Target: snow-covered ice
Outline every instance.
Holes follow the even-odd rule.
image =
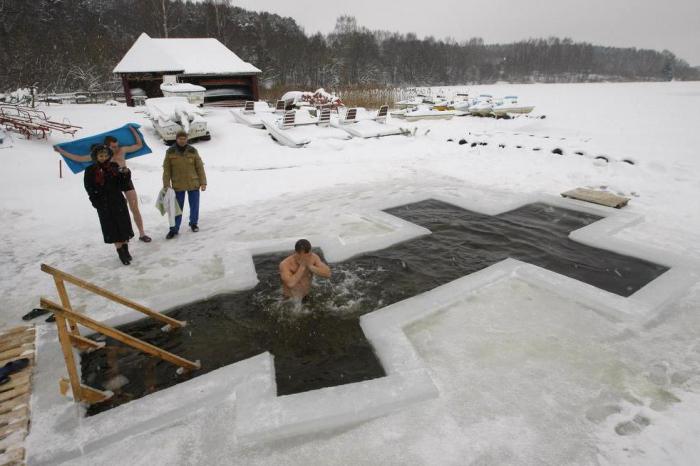
[[[77,137],[118,127],[128,122],[144,123],[147,140],[156,153],[130,160],[147,230],[155,239],[152,244],[134,243],[132,266],[121,267],[112,248],[101,243],[99,224],[77,175],[58,176],[58,157],[49,146],[67,139],[53,134],[48,141],[27,141],[14,136],[14,147],[0,151],[9,172],[0,190],[5,238],[1,250],[0,284],[5,299],[1,323],[10,326],[37,304],[39,295],[55,295],[51,279],[38,270],[44,261],[162,310],[182,302],[253,285],[251,253],[290,248],[297,237],[308,236],[335,260],[425,233],[376,210],[427,196],[447,197],[489,211],[539,196],[552,196],[577,186],[601,187],[633,198],[621,215],[634,221],[612,226],[593,240],[683,262],[687,280],[667,280],[659,293],[646,292],[623,300],[583,290],[574,298],[556,289],[579,290],[579,286],[529,269],[500,277],[473,289],[454,284],[449,299],[397,333],[410,353],[403,374],[426,373],[425,394],[377,411],[374,416],[358,417],[391,389],[348,412],[345,423],[310,425],[303,404],[328,406],[334,395],[354,397],[351,385],[309,393],[272,405],[281,420],[298,408],[299,435],[272,442],[255,440],[255,426],[246,432],[245,381],[256,379],[241,374],[249,366],[263,382],[270,362],[264,355],[227,367],[86,420],[77,408],[58,395],[57,379],[65,370],[53,327],[42,324],[28,449],[30,464],[66,459],[72,464],[230,464],[335,464],[384,462],[394,464],[697,464],[700,454],[696,441],[700,428],[700,346],[698,342],[700,287],[693,283],[700,252],[697,241],[700,158],[697,105],[700,100],[700,83],[658,83],[648,84],[505,85],[471,88],[472,93],[515,94],[537,105],[536,112],[548,117],[501,120],[467,118],[418,122],[416,136],[344,141],[318,140],[301,150],[279,146],[263,131],[237,125],[225,109],[207,110],[212,141],[197,144],[207,169],[209,187],[202,197],[201,231],[166,243],[167,221],[153,207],[160,183],[163,146],[139,110],[101,105],[52,106],[44,109],[51,115],[85,127]],[[97,319],[117,322],[139,317],[134,313],[70,288],[73,303]],[[574,233],[576,240],[591,241],[596,231]],[[71,452],[51,459],[68,439]],[[397,348],[389,337],[386,354]],[[359,389],[376,390],[370,385],[357,384]],[[267,429],[262,415],[257,426]]]

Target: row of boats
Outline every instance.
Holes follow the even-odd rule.
[[[414,121],[422,119],[447,119],[457,116],[469,115],[480,116],[490,116],[501,117],[513,114],[528,114],[534,110],[534,106],[520,103],[517,96],[512,95],[501,98],[495,98],[489,94],[483,94],[471,99],[467,94],[458,94],[459,99],[451,100],[441,96],[435,97],[420,95],[414,98],[397,102],[398,111],[390,113],[392,117],[405,119],[409,121]]]
[[[320,107],[303,105],[288,109],[289,101],[279,100],[274,108],[263,102],[247,101],[244,107],[231,110],[232,115],[237,122],[250,127],[264,129],[279,143],[291,147],[303,147],[315,139],[329,139],[370,138],[412,134],[414,130],[387,122],[387,116],[391,115],[393,122],[439,119],[448,119],[463,115],[497,116],[530,113],[535,107],[519,104],[517,96],[507,96],[501,99],[494,99],[491,95],[484,94],[472,99],[466,98],[450,101],[442,97],[434,98],[423,96],[398,102],[399,110],[389,113],[387,105],[382,106],[375,115],[360,108],[335,107],[331,112],[331,105]],[[178,131],[183,130],[189,134],[191,139],[211,139],[202,108],[192,104],[185,96],[171,96],[145,100],[146,112],[156,131],[167,144],[173,142]]]
[[[231,114],[238,123],[251,127],[267,130],[271,137],[279,143],[291,147],[302,147],[317,139],[332,139],[345,140],[353,137],[362,138],[370,138],[410,134],[412,130],[387,123],[388,106],[383,105],[375,115],[358,108],[349,108],[341,107],[337,109],[337,113],[332,113],[330,108],[323,108],[303,107],[285,110],[285,101],[280,100],[274,108],[270,107],[264,102],[247,102],[244,108],[230,110]]]

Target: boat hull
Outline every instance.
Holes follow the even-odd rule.
[[[410,130],[383,123],[379,123],[372,120],[362,120],[350,123],[344,123],[336,119],[330,121],[333,127],[341,129],[354,137],[363,138],[369,138],[390,136],[397,135],[404,135],[411,132]]]
[[[422,120],[449,120],[455,116],[455,112],[451,111],[438,111],[431,113],[424,113],[416,115],[406,114],[404,118],[407,121],[412,122]]]
[[[263,129],[264,127],[263,123],[259,116],[254,113],[247,113],[241,109],[233,109],[229,111],[233,116],[236,122],[254,128]]]
[[[534,106],[519,106],[515,107],[509,107],[493,108],[492,112],[496,115],[499,116],[507,114],[529,114],[534,110]]]

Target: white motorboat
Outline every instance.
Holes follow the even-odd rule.
[[[269,115],[260,115],[264,126],[274,140],[283,145],[296,148],[302,147],[317,139],[335,139],[346,140],[351,138],[350,134],[340,129],[331,127],[330,124],[331,118],[330,109],[324,109],[318,119],[311,116],[307,110],[290,110],[285,112],[281,117],[272,113]]]
[[[410,129],[403,128],[388,124],[386,122],[388,111],[388,106],[384,105],[379,110],[375,116],[370,116],[356,108],[350,108],[343,111],[339,111],[338,117],[331,119],[331,125],[335,127],[343,130],[355,137],[366,138],[380,137],[396,135],[406,135],[411,133]]]
[[[395,104],[398,109],[406,109],[413,108],[424,103],[424,99],[428,97],[423,95],[419,95],[410,99],[406,99],[399,101]]]
[[[272,108],[265,102],[260,101],[256,102],[252,101],[246,101],[244,108],[238,108],[230,110],[230,112],[238,123],[251,127],[261,129],[265,127],[261,118],[262,115],[267,115],[271,113],[276,113],[283,114],[285,109],[284,101],[278,101],[276,108]]]
[[[507,96],[502,99],[496,100],[493,104],[492,112],[497,116],[503,116],[509,114],[528,114],[534,110],[534,106],[523,105],[518,102],[518,96]]]
[[[408,121],[431,120],[446,119],[450,119],[454,117],[456,112],[453,110],[437,110],[433,108],[424,106],[410,110],[406,110],[402,117]]]
[[[202,106],[204,103],[204,99],[206,90],[204,87],[188,83],[165,82],[159,86],[164,97],[183,97],[187,98],[188,102],[193,105]]]
[[[209,140],[211,137],[207,125],[207,121],[203,118],[201,109],[189,103],[187,97],[162,97],[146,99],[145,103],[149,117],[155,130],[166,144],[172,144],[175,140],[177,132],[183,130],[188,133],[189,140]]]
[[[455,110],[456,114],[460,116],[469,114],[469,109],[474,103],[474,99],[469,99],[468,94],[456,94],[462,98],[455,100],[451,103],[451,107]]]
[[[489,94],[481,94],[475,99],[472,104],[468,109],[469,113],[473,115],[483,116],[492,115],[493,96]]]

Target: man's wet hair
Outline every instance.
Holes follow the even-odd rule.
[[[306,253],[310,252],[311,248],[311,243],[306,239],[301,239],[296,242],[295,247],[295,252],[299,253],[303,252]]]
[[[187,132],[183,130],[179,130],[176,134],[176,138],[184,137],[188,138],[188,134]]]
[[[114,143],[118,142],[117,138],[111,135],[107,135],[104,139],[104,145],[108,146],[112,143]]]

